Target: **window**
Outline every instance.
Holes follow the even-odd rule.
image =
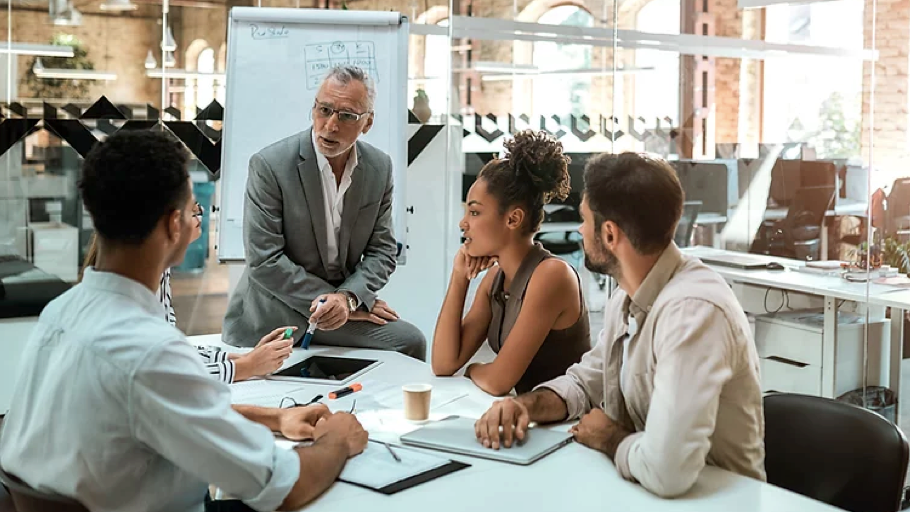
[[[815,148],[817,158],[848,158],[860,156],[860,141],[863,69],[860,60],[789,56],[784,58],[766,60],[764,78],[764,140],[768,142],[806,142]],[[860,0],[836,0],[802,5],[775,5],[767,8],[766,27],[766,39],[772,42],[861,49],[863,45],[863,16],[864,2]]]
[[[592,81],[590,76],[566,74],[552,76],[540,75],[533,79],[532,89],[533,113],[539,115],[554,115],[564,116],[572,114],[579,115],[586,113],[586,109],[590,104]],[[557,71],[587,70],[592,67],[592,47],[588,45],[562,44],[547,41],[533,42],[533,64],[540,72]],[[592,15],[582,8],[570,4],[553,8],[542,15],[538,21],[542,24],[548,24],[585,27],[592,27],[594,20]]]
[[[644,118],[647,126],[653,126],[656,118],[662,119],[668,116],[675,121],[679,118],[679,53],[644,49],[635,49],[635,68],[652,68],[647,71],[636,72],[634,76],[634,106],[632,115]],[[680,34],[680,0],[652,0],[639,11],[636,20],[637,29],[643,32],[665,34]]]

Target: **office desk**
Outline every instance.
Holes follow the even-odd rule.
[[[776,262],[785,266],[787,270],[747,270],[717,265],[708,264],[728,282],[789,291],[822,297],[824,301],[824,320],[822,350],[822,372],[821,393],[823,397],[835,398],[835,381],[837,338],[836,317],[840,301],[850,301],[888,307],[902,307],[893,312],[890,335],[888,376],[889,386],[897,397],[900,392],[900,363],[902,359],[902,347],[903,309],[910,309],[910,293],[895,295],[897,288],[883,284],[850,282],[838,276],[810,273],[793,270],[805,266],[805,262],[769,256],[749,254],[758,261]],[[697,257],[704,257],[728,254],[743,254],[705,247],[682,248],[683,253]]]
[[[601,454],[574,443],[529,466],[520,466],[462,456],[446,455],[470,463],[471,467],[390,496],[386,496],[344,483],[338,483],[304,510],[308,511],[368,510],[372,512],[445,511],[460,512],[466,509],[492,510],[503,508],[525,512],[547,512],[561,510],[619,510],[659,512],[788,512],[833,512],[837,509],[779,488],[712,467],[705,467],[694,488],[686,496],[673,500],[663,500],[652,495],[639,486],[621,479],[611,462]],[[495,399],[462,377],[436,378],[428,365],[393,352],[323,347],[312,347],[309,352],[297,349],[286,364],[291,365],[313,353],[369,357],[382,360],[383,364],[362,377],[359,382],[380,381],[396,385],[414,382],[432,383],[435,393],[439,390],[462,393],[463,397],[441,407],[434,406],[432,414],[437,417],[452,414],[478,418]],[[402,420],[395,421],[386,416],[385,427],[376,423],[383,415],[360,410],[369,389],[338,401],[332,408],[344,409],[351,398],[359,395],[358,416],[373,437],[397,443],[397,436],[416,426]],[[334,387],[306,385],[291,394],[298,400],[309,400],[318,389],[324,393]],[[222,346],[218,335],[190,337],[193,344]],[[396,411],[385,411],[393,417],[399,417]],[[244,350],[227,347],[231,352]]]

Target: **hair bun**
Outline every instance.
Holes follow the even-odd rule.
[[[547,132],[541,131],[524,130],[516,134],[514,138],[503,143],[507,152],[506,159],[517,179],[522,180],[528,179],[535,190],[542,195],[544,204],[548,203],[555,198],[562,200],[568,196],[570,189],[570,181],[568,171],[569,157],[563,154],[563,145]]]

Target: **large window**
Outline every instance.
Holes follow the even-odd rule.
[[[557,115],[584,114],[590,102],[592,80],[590,76],[586,76],[584,72],[592,67],[592,46],[562,44],[546,41],[534,42],[533,51],[533,65],[541,72],[566,71],[552,76],[542,75],[534,77],[532,86],[533,114]],[[576,6],[564,5],[549,10],[540,17],[538,23],[585,27],[593,27],[594,17],[585,10]]]
[[[764,78],[764,140],[771,142],[804,142],[813,147],[818,158],[851,158],[860,156],[863,72],[862,62],[855,59],[841,59],[791,56],[784,58],[766,60]],[[778,5],[767,8],[766,27],[766,39],[770,42],[858,49],[863,48],[863,14],[864,2],[860,0],[837,0],[803,5]]]
[[[661,51],[646,49],[635,49],[635,69],[639,70],[634,74],[634,116],[644,118],[648,126],[653,125],[655,119],[669,117],[674,120],[679,120],[679,88],[673,86],[679,83],[679,54],[675,52]],[[636,18],[637,29],[644,32],[663,34],[679,34],[680,24],[680,0],[653,0],[641,8]]]

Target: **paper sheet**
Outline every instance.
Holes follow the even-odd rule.
[[[338,479],[350,483],[363,485],[375,489],[381,489],[392,484],[432,470],[450,463],[449,459],[418,451],[398,445],[389,445],[401,461],[396,461],[392,455],[382,442],[371,439],[362,453],[348,460]],[[307,445],[312,442],[299,443],[283,439],[276,439],[276,444],[281,448],[290,450],[300,445]]]
[[[232,404],[258,405],[266,407],[278,407],[281,399],[305,387],[305,384],[283,381],[257,379],[231,384],[230,388],[232,395]]]
[[[396,461],[390,452],[382,443],[371,440],[364,451],[347,462],[339,478],[343,481],[364,485],[371,488],[380,489],[389,485],[440,467],[448,463],[449,459],[416,451],[399,446],[390,446],[402,462]]]

